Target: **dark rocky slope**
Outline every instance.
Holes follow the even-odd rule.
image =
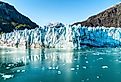
[[[73,25],[75,25],[82,24],[80,25],[85,26],[90,27],[88,26],[93,27],[101,26],[108,27],[121,27],[121,3],[108,9],[96,15],[89,17],[86,21],[74,23]]]
[[[7,3],[1,2],[0,0],[0,34],[2,32],[6,32],[4,33],[9,32],[10,32],[16,29],[19,29],[17,30],[21,29],[22,30],[26,28],[28,29],[32,29],[36,27],[38,27],[38,25],[33,22],[28,18],[25,16],[21,14],[12,6]]]

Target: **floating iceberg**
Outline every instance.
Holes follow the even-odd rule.
[[[2,74],[2,77],[4,80],[9,79],[14,77],[14,75],[6,75],[2,73],[0,73],[1,76]]]
[[[46,26],[33,29],[29,30],[25,29],[26,30],[19,30],[9,33],[5,33],[1,35],[0,36],[0,45],[2,46],[6,45],[9,46],[24,47],[41,48],[39,47],[56,48],[67,48],[65,49],[72,48],[72,49],[79,48],[77,49],[84,47],[84,46],[95,47],[116,47],[121,46],[121,28],[116,28],[112,27],[108,28],[104,27],[86,27],[79,25],[75,26],[77,25],[72,26],[68,25],[64,25],[61,23],[57,23],[53,24],[50,24]]]
[[[76,68],[71,68],[71,71],[74,71],[75,69]]]
[[[59,76],[61,73],[61,71],[56,72],[58,73]]]
[[[109,67],[107,66],[102,66],[102,69],[107,69]]]
[[[87,67],[86,66],[82,66],[83,69],[87,69]]]

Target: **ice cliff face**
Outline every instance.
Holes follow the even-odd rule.
[[[14,31],[14,32],[3,34],[0,36],[0,44],[5,44],[5,45],[7,44],[9,46],[13,46],[18,44],[20,46],[24,46],[26,45],[32,47],[46,47],[51,48],[49,47],[56,48],[54,47],[59,48],[64,48],[65,46],[71,48],[73,47],[72,41],[71,43],[69,40],[73,41],[72,40],[71,28],[69,27],[64,26],[62,23],[56,23],[54,24],[50,24],[46,26],[30,30],[25,29],[25,30]]]
[[[116,28],[112,27],[108,28],[104,27],[81,27],[79,24],[78,26],[74,26],[72,27],[72,31],[74,35],[73,42],[76,46],[80,48],[82,45],[90,46],[91,47],[117,47],[121,45],[121,28]]]
[[[58,23],[54,24],[50,24],[44,27],[42,27],[30,30],[25,29],[25,30],[14,31],[14,32],[4,34],[0,35],[0,45],[15,46],[22,47],[20,46],[25,46],[37,48],[43,47],[54,48],[71,48],[75,49],[76,48],[80,48],[85,46],[94,47],[116,47],[121,46],[121,28],[116,28],[112,27],[108,28],[104,27],[83,27],[80,25],[68,26],[68,25],[66,26],[61,23]]]

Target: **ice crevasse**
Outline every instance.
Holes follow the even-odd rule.
[[[19,46],[17,47],[25,46],[37,48],[43,47],[52,48],[73,48],[71,49],[79,48],[77,49],[84,47],[117,47],[121,46],[121,28],[117,27],[118,28],[112,27],[87,27],[79,25],[69,26],[71,25],[64,25],[61,23],[57,23],[55,24],[51,24],[47,26],[37,28],[29,30],[25,29],[26,30],[15,30],[14,32],[8,33],[4,33],[0,35],[0,45],[3,46]]]

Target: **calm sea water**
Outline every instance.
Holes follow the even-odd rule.
[[[121,48],[87,48],[78,50],[74,50],[54,49],[22,49],[4,48],[0,48],[0,82],[121,82]]]

